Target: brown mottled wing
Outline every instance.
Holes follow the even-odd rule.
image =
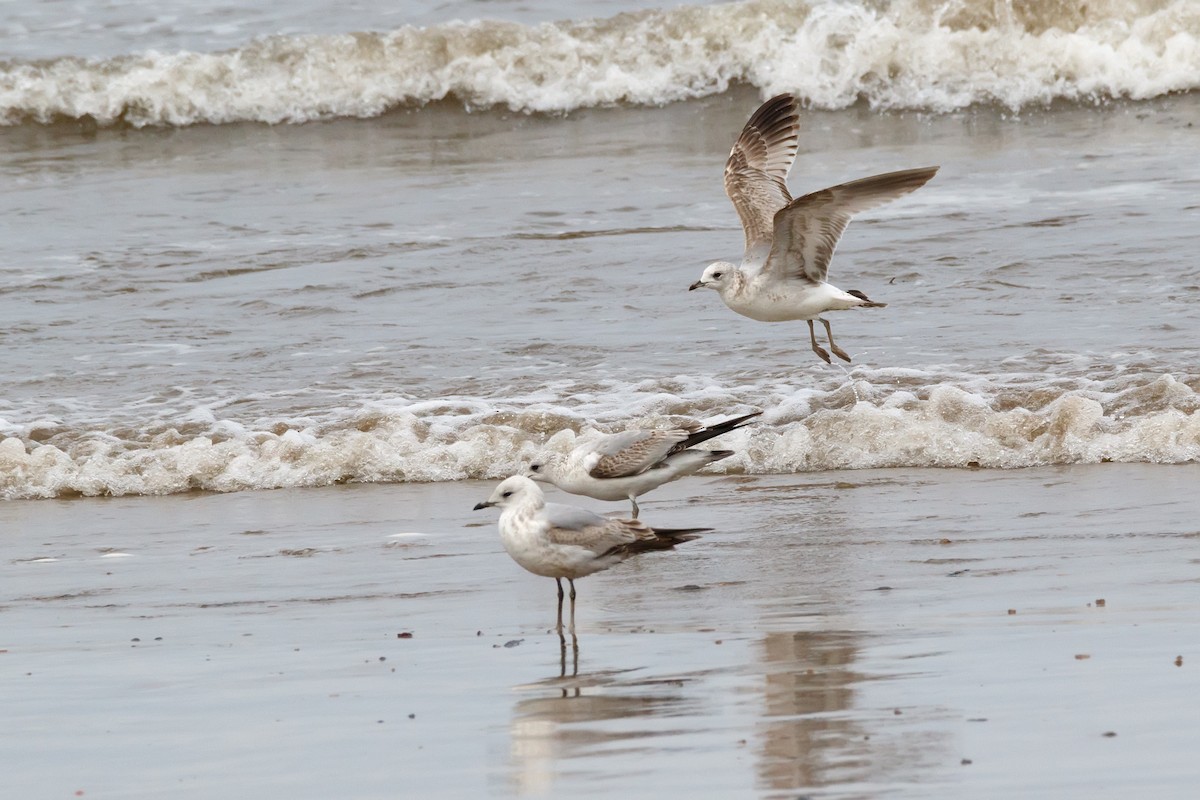
[[[770,250],[773,234],[773,220],[777,212],[792,201],[786,185],[786,178],[795,158],[798,144],[798,119],[796,99],[788,93],[769,99],[750,118],[732,149],[726,164],[724,174],[725,189],[737,212],[745,233],[744,261],[762,260]]]
[[[597,479],[618,478],[639,474],[654,466],[669,454],[675,444],[687,438],[689,434],[687,430],[632,430],[608,436],[598,444],[582,464],[590,476]]]
[[[855,214],[878,206],[911,192],[925,184],[938,170],[938,166],[882,174],[827,188],[798,198],[775,215],[773,244],[761,275],[772,280],[786,280],[816,283],[826,280],[829,264],[839,239]]]

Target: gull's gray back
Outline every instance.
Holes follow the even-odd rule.
[[[545,519],[552,527],[569,531],[580,531],[587,528],[605,524],[608,520],[600,515],[589,510],[569,505],[554,503],[546,503],[543,512]]]
[[[646,440],[652,435],[653,431],[635,429],[607,435],[595,443],[591,449],[595,453],[601,456],[610,456],[617,455],[629,448]]]
[[[544,514],[550,525],[545,535],[554,545],[579,547],[589,551],[596,557],[602,557],[638,538],[638,532],[646,527],[634,521],[609,519],[584,509],[551,503],[546,505]]]

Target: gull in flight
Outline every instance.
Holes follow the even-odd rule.
[[[576,579],[604,570],[636,554],[646,551],[672,549],[677,544],[694,539],[711,528],[655,529],[633,519],[610,519],[578,507],[546,502],[541,488],[525,476],[515,475],[500,482],[487,501],[476,504],[475,510],[496,506],[500,508],[499,531],[504,548],[517,564],[535,575],[555,578],[558,589],[557,632],[562,635],[563,588],[560,580],[566,578],[570,585],[570,633],[575,634]]]
[[[833,354],[848,362],[852,358],[834,343],[829,322],[821,316],[824,312],[859,308],[882,308],[887,304],[870,300],[861,290],[841,290],[826,281],[829,264],[839,240],[853,216],[916,190],[933,177],[939,167],[920,168],[883,174],[844,183],[792,199],[785,182],[799,146],[797,100],[785,93],[767,101],[751,116],[733,147],[724,170],[724,187],[740,218],[745,233],[745,248],[741,266],[726,262],[711,263],[690,289],[709,288],[716,290],[730,309],[752,319],[769,322],[807,320],[813,352],[830,364],[830,354],[817,344],[813,320],[822,322]]]
[[[525,476],[538,481],[548,482],[567,492],[610,501],[628,499],[632,504],[632,518],[637,519],[640,510],[636,498],[668,482],[697,471],[708,464],[732,455],[732,450],[694,450],[694,446],[747,424],[763,412],[754,412],[711,426],[695,426],[665,430],[630,430],[604,436],[597,440],[579,445],[568,454],[547,453],[536,458],[526,467]]]

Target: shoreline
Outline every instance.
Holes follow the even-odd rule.
[[[1195,776],[1186,754],[1195,723],[1181,699],[1200,689],[1193,501],[1200,466],[1108,465],[1017,470],[878,470],[767,477],[697,477],[670,484],[642,498],[643,518],[652,524],[718,529],[669,553],[644,555],[579,582],[579,665],[553,636],[554,583],[522,572],[500,549],[493,512],[470,510],[494,483],[359,485],[265,492],[10,503],[0,562],[0,666],[11,723],[0,737],[11,786],[23,796],[152,797],[288,791],[293,797],[514,796],[625,791],[773,797],[798,791],[821,797],[1097,796],[1118,777],[1158,796],[1184,796]],[[554,493],[554,499],[621,515],[627,508]],[[633,775],[626,754],[668,750],[673,758],[642,761]]]

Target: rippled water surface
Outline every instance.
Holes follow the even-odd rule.
[[[1072,460],[1191,460],[1200,450],[1196,330],[1200,273],[1190,250],[1200,175],[1191,157],[1200,110],[1194,96],[1104,109],[1061,108],[1014,118],[991,110],[939,117],[854,111],[804,114],[801,152],[790,181],[795,192],[894,168],[940,163],[937,178],[911,197],[864,215],[847,230],[831,278],[890,304],[886,309],[832,315],[839,342],[856,358],[849,370],[823,365],[809,352],[804,324],[760,324],[734,315],[712,293],[685,291],[709,259],[738,257],[742,236],[719,183],[723,154],[758,97],[743,91],[659,109],[597,109],[560,117],[465,112],[445,104],[364,121],[81,133],[69,127],[2,129],[2,159],[11,186],[0,213],[11,222],[0,273],[6,387],[0,417],[10,438],[0,457],[26,461],[4,490],[11,496],[66,492],[144,492],[320,483],[341,479],[431,479],[504,474],[555,430],[651,424],[673,414],[713,418],[757,407],[768,411],[751,452],[728,466],[749,471],[920,464],[1014,466]]]

